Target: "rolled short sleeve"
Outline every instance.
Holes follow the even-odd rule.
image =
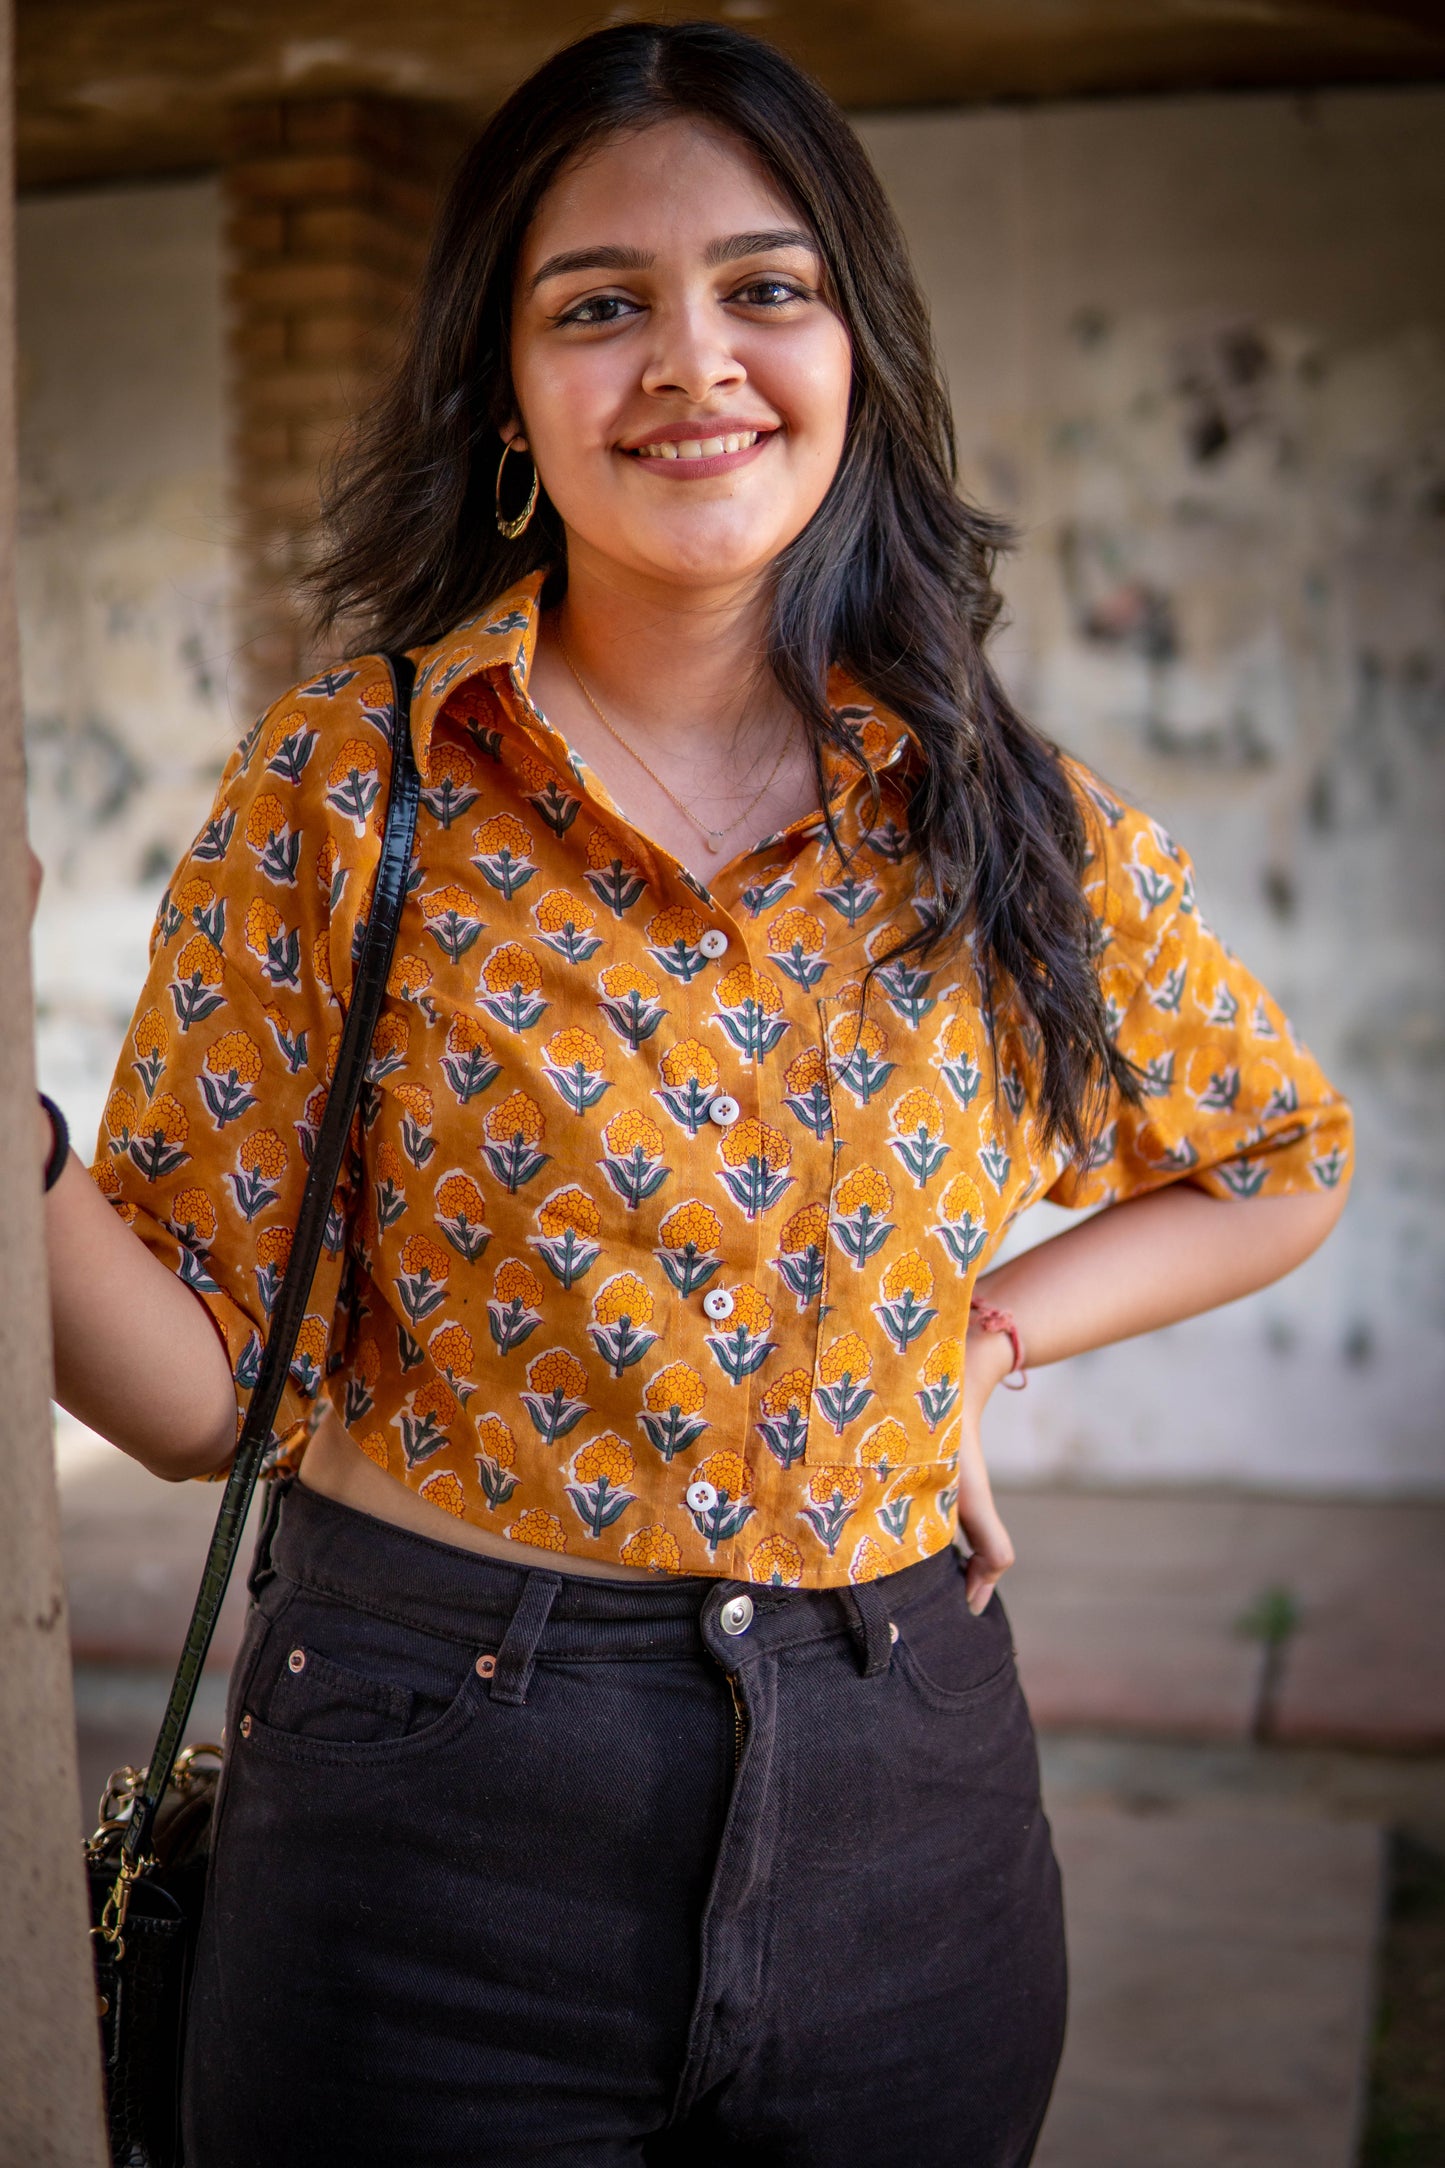
[[[1068,1166],[1046,1193],[1051,1201],[1072,1208],[1116,1202],[1185,1177],[1219,1197],[1298,1194],[1334,1189],[1349,1179],[1352,1150],[1351,1111],[1266,990],[1200,918],[1190,858],[1158,824],[1114,798],[1084,771],[1075,770],[1094,845],[1085,887],[1103,933],[1099,974],[1116,1043],[1142,1075],[1142,1095],[1136,1106],[1114,1091],[1105,1123],[1090,1155]]]
[[[263,1344],[284,1275],[344,1017],[359,898],[366,892],[377,860],[376,812],[385,784],[385,718],[350,715],[338,730],[334,696],[317,687],[314,697],[294,693],[264,717],[230,758],[208,819],[162,898],[152,938],[150,968],[105,1108],[92,1175],[101,1191],[153,1251],[205,1303],[227,1346],[243,1416],[258,1375]],[[323,1382],[335,1333],[352,1175],[348,1169],[335,1198],[277,1426],[281,1439],[303,1424]]]

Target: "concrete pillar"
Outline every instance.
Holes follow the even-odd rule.
[[[242,557],[238,587],[239,675],[252,706],[263,705],[314,665],[294,584],[306,562],[316,513],[319,474],[352,417],[370,396],[393,350],[425,253],[440,177],[456,148],[455,123],[424,107],[372,96],[261,103],[235,111],[225,175],[233,477]]]
[[[25,840],[25,798],[14,573],[16,507],[13,276],[12,20],[9,0],[0,0],[0,641],[0,1002],[8,1023],[0,1036],[0,1622],[0,1759],[5,1797],[0,1887],[0,2163],[35,2168],[98,2168],[105,2158],[96,2017],[82,1866],[75,1732],[49,1405],[51,1362],[42,1254],[43,1218],[37,1170]]]

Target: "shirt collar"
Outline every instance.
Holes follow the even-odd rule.
[[[463,622],[434,644],[415,652],[417,667],[411,718],[414,754],[423,779],[428,779],[431,744],[436,722],[448,699],[475,675],[508,676],[522,705],[535,650],[545,572],[537,571],[523,578],[474,618]],[[885,772],[919,748],[916,735],[909,726],[869,695],[843,666],[834,666],[828,676],[827,699],[848,738],[868,757],[876,774]],[[831,799],[841,796],[864,776],[863,765],[853,754],[830,745],[824,749],[824,771]],[[549,747],[562,766],[568,765],[567,748],[555,737]]]

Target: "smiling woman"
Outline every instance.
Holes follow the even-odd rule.
[[[221,1466],[273,1312],[376,878],[392,714],[379,648],[411,650],[410,739],[422,784],[412,880],[355,1138],[309,1299],[232,1699],[215,1862],[189,2020],[187,2155],[211,2168],[569,2162],[1022,2168],[1037,2141],[1064,2020],[1061,1901],[998,1583],[1013,1558],[983,1462],[980,1417],[1004,1376],[1188,1316],[1286,1272],[1324,1236],[1345,1194],[1349,1116],[1266,993],[1200,921],[1184,851],[1015,713],[987,659],[998,526],[955,494],[948,408],[901,238],[857,140],[819,90],[768,46],[710,24],[614,27],[555,56],[493,118],[450,192],[398,375],[337,474],[320,602],[355,629],[354,658],[295,688],[237,749],[211,819],[164,900],[134,1045],[111,1094],[95,1187],[68,1165],[49,1204],[57,1366],[66,1405],[166,1475]],[[1106,1211],[1008,1265],[995,1261],[1011,1219],[1038,1195]]]

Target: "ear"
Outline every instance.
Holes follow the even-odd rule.
[[[529,448],[525,437],[521,432],[521,426],[517,417],[513,414],[502,425],[500,431],[504,444],[509,451],[524,452]]]

